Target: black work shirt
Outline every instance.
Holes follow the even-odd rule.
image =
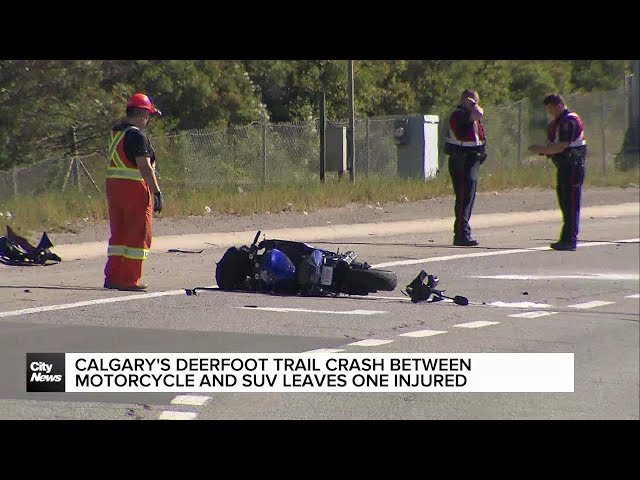
[[[134,128],[127,131],[125,134],[123,142],[123,148],[128,161],[133,165],[137,167],[136,160],[137,157],[150,157],[152,166],[155,161],[155,153],[148,138],[144,132],[137,128]],[[124,130],[126,127],[135,126],[125,120],[117,124],[113,128],[114,133]]]

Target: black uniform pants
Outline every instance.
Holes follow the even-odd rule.
[[[556,187],[558,202],[562,212],[563,224],[560,236],[560,241],[569,243],[575,245],[578,237],[581,200],[581,192],[585,174],[585,165],[583,157],[575,157],[573,158],[563,158],[558,160],[554,159],[554,163],[557,168],[557,187]]]
[[[462,241],[471,239],[471,231],[469,223],[475,199],[480,163],[476,156],[461,156],[453,155],[449,157],[448,166],[455,193],[455,206],[454,241]]]

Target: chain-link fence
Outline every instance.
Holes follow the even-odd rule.
[[[512,105],[490,108],[485,108],[485,117],[483,121],[487,136],[487,146],[488,160],[484,165],[488,170],[495,169],[511,170],[530,163],[541,157],[528,153],[528,145],[546,143],[546,127],[549,120],[540,99],[532,100],[526,99]],[[623,88],[612,91],[569,95],[564,97],[570,109],[578,113],[583,121],[588,151],[587,161],[591,171],[605,173],[611,169],[630,166],[620,164],[620,158],[623,151],[625,135],[629,127],[629,96]],[[446,124],[443,130],[442,135],[446,134]]]
[[[318,120],[312,122],[291,124],[254,124],[220,130],[193,130],[165,136],[151,137],[158,160],[158,176],[164,190],[205,189],[212,187],[248,188],[268,184],[302,184],[319,180],[320,134]],[[499,106],[486,106],[483,122],[486,130],[488,158],[482,171],[513,170],[527,165],[540,156],[531,155],[526,147],[533,143],[545,143],[545,133],[548,120],[540,98]],[[578,112],[583,121],[588,145],[588,163],[590,170],[604,172],[621,166],[619,161],[628,127],[629,94],[625,88],[617,90],[564,97],[571,110]],[[53,159],[10,171],[0,172],[0,199],[23,195],[37,195],[44,192],[73,190],[103,190],[106,171],[105,152],[82,157]],[[356,179],[372,176],[397,177],[397,148],[394,141],[394,121],[403,115],[356,119],[354,129]],[[439,165],[442,170],[446,159],[442,149],[447,130],[448,110],[432,112],[439,115]],[[335,126],[346,126],[346,122],[327,122]],[[639,162],[635,159],[632,166],[637,166]]]

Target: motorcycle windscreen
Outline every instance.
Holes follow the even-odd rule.
[[[321,250],[315,249],[317,250],[314,250],[311,256],[314,266],[319,267],[323,264],[323,255]]]
[[[323,263],[323,254],[321,250],[316,249],[309,255],[304,257],[303,261],[299,265],[297,274],[299,282],[304,285],[318,285],[321,280],[321,270]]]
[[[289,257],[279,250],[275,249],[272,249],[265,252],[260,259],[260,268],[262,272],[266,273],[269,280],[276,283],[295,281],[296,275],[296,269]]]

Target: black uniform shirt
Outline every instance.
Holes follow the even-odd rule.
[[[136,166],[136,157],[150,157],[152,165],[155,161],[155,153],[147,136],[138,128],[128,130],[125,134],[123,148],[127,159],[132,165]],[[117,124],[112,128],[115,133],[123,130],[128,127],[133,125],[126,121],[124,121]]]

